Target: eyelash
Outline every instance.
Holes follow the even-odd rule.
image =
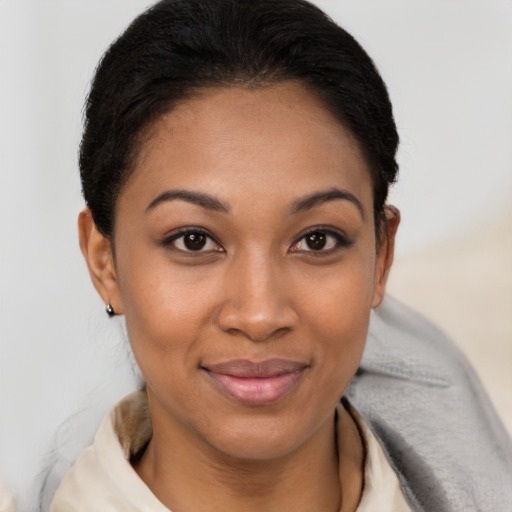
[[[220,245],[211,234],[211,233],[203,228],[199,227],[185,227],[170,236],[165,238],[161,244],[165,247],[170,247],[175,250],[186,254],[203,253],[210,252],[213,250],[201,250],[202,246],[199,250],[186,249],[178,248],[175,244],[178,240],[183,239],[188,235],[190,236],[195,235],[206,237],[207,240],[206,243],[209,241],[214,243],[220,249],[213,249],[215,251],[224,252]]]
[[[291,252],[308,253],[313,256],[320,256],[333,253],[338,250],[350,247],[355,242],[348,238],[345,234],[324,226],[315,226],[310,228],[304,233],[301,234],[292,245]],[[323,247],[317,250],[309,248],[310,249],[297,249],[293,250],[294,247],[298,245],[301,241],[305,241],[308,236],[310,237],[316,234],[323,235],[328,239],[330,238],[334,242],[334,246],[324,250]],[[328,240],[326,240],[325,245],[329,244]]]
[[[290,249],[291,253],[309,253],[314,256],[319,256],[332,253],[337,250],[351,246],[354,242],[341,233],[330,228],[319,226],[314,226],[303,233],[294,241]],[[218,252],[224,252],[223,248],[211,234],[210,232],[200,227],[185,227],[170,236],[165,238],[161,244],[165,247],[170,247],[175,250],[187,254],[192,254],[209,253],[213,251]],[[293,248],[308,237],[314,235],[322,235],[326,238],[324,246],[329,244],[329,238],[334,241],[334,247],[329,247],[327,250],[322,247],[317,250],[313,249],[295,249]],[[187,236],[198,235],[206,238],[205,244],[197,250],[176,247],[176,241],[183,239]],[[208,241],[213,242],[219,248],[202,250]]]

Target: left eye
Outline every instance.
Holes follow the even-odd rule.
[[[200,231],[187,231],[173,236],[171,239],[166,241],[166,245],[171,245],[175,249],[186,252],[198,252],[215,251],[220,250],[220,246],[209,236],[205,233]]]
[[[326,231],[316,230],[308,233],[294,244],[291,249],[292,252],[303,251],[326,252],[335,249],[340,246],[346,246],[350,244],[341,234]]]

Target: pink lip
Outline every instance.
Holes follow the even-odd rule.
[[[255,406],[269,404],[277,401],[293,389],[304,372],[309,366],[302,362],[279,359],[271,359],[260,362],[253,362],[245,360],[234,360],[211,365],[203,368],[212,379],[219,389],[242,404]]]

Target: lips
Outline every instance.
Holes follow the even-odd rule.
[[[233,399],[245,405],[254,406],[270,404],[276,402],[290,392],[298,383],[300,379],[309,366],[303,362],[281,359],[272,359],[260,362],[253,362],[246,360],[234,360],[201,367],[212,380],[219,390]]]

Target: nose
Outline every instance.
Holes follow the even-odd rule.
[[[289,283],[285,272],[281,270],[267,258],[242,258],[230,268],[225,280],[225,298],[218,314],[218,324],[222,330],[232,335],[241,336],[255,342],[259,342],[277,338],[292,330],[297,326],[299,317],[293,306]]]

